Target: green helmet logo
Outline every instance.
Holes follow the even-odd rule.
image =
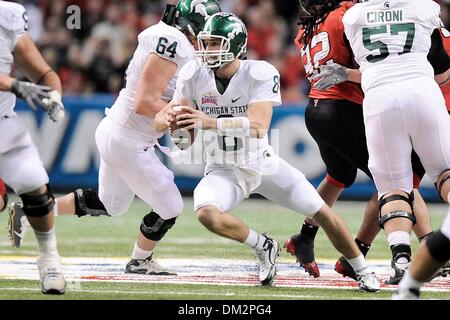
[[[206,67],[215,69],[219,68],[225,64],[243,56],[246,52],[247,46],[247,30],[244,23],[239,18],[233,14],[220,12],[215,14],[207,21],[203,30],[198,35],[198,41],[199,49],[196,53],[196,56],[200,58],[200,62]]]
[[[214,14],[221,11],[220,6],[217,1],[213,0],[180,0],[177,4],[176,8],[177,10],[177,15],[175,25],[178,29],[195,37],[197,36],[199,32],[203,29],[206,21]]]

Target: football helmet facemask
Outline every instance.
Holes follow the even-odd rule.
[[[245,24],[234,14],[221,12],[215,14],[207,21],[203,30],[198,35],[197,39],[199,48],[196,52],[196,56],[201,65],[213,69],[217,69],[230,62],[236,59],[242,58],[245,54],[247,49],[247,30]],[[208,47],[213,47],[212,49]]]

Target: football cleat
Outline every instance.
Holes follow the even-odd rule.
[[[392,268],[390,277],[385,282],[385,284],[393,285],[397,285],[399,283],[403,276],[407,268],[409,267],[410,263],[409,261],[404,263],[397,262],[391,261],[391,268]]]
[[[446,264],[439,268],[439,269],[433,277],[432,279],[436,278],[437,277],[448,277],[446,276],[450,274],[450,262],[447,262]]]
[[[364,274],[366,275],[359,275],[357,276],[357,280],[359,287],[360,290],[370,292],[376,292],[380,290],[380,281],[376,275],[372,272],[368,273]]]
[[[411,288],[407,289],[399,288],[394,295],[393,295],[391,299],[394,300],[418,300],[420,297],[420,290]]]
[[[12,246],[18,248],[20,247],[22,242],[25,235],[31,227],[26,216],[24,212],[22,202],[13,202],[8,205],[9,216],[8,223],[8,235]]]
[[[37,259],[37,264],[41,281],[41,290],[43,294],[64,294],[66,285],[66,281],[65,280],[61,270],[61,264],[59,255],[51,255],[53,256],[46,255],[42,255]]]
[[[264,234],[260,235],[265,238],[262,250],[255,250],[258,257],[260,261],[260,268],[259,275],[260,281],[263,286],[267,286],[271,285],[273,281],[276,274],[276,263],[275,265],[276,260],[279,255],[280,248],[278,242],[268,237]]]
[[[295,235],[285,241],[284,246],[287,252],[296,257],[297,261],[304,269],[307,273],[316,278],[320,276],[320,272],[317,264],[314,258],[314,246],[305,244],[300,238],[300,235]]]
[[[147,258],[143,260],[139,259],[131,259],[127,264],[125,269],[125,273],[137,274],[158,275],[177,275],[177,273],[161,266],[153,258],[153,254]]]
[[[345,258],[344,256],[341,256],[336,263],[334,269],[336,272],[343,275],[343,277],[349,277],[357,281],[358,281],[356,273],[353,268],[348,262]]]

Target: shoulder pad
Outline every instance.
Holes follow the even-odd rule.
[[[440,5],[435,2],[431,0],[425,0],[425,4],[421,1],[415,1],[416,10],[417,16],[418,17],[420,21],[425,21],[434,17],[440,17]]]
[[[352,25],[356,23],[358,19],[359,4],[355,4],[344,13],[342,20],[343,24]]]
[[[272,79],[274,76],[279,74],[278,70],[271,64],[265,61],[254,61],[248,60],[249,64],[250,62],[249,69],[250,77],[258,81],[262,81]]]
[[[176,55],[183,59],[193,56],[194,52],[194,49],[187,38],[180,31],[175,28],[161,22],[156,25],[150,27],[141,32],[138,36],[138,41],[146,46],[146,50],[153,52],[157,51],[157,47],[159,42],[163,37],[165,47],[169,47],[176,42]]]
[[[345,2],[341,2],[340,7],[343,8],[344,11],[346,11],[352,7],[355,4],[349,1],[343,1]]]
[[[179,78],[183,81],[185,81],[185,82],[190,80],[193,79],[198,72],[200,67],[199,66],[195,60],[191,60],[193,61],[189,61],[186,65],[185,64],[182,68],[179,74]]]
[[[0,1],[0,26],[8,30],[14,31],[21,30],[27,30],[28,18],[25,8],[22,5],[15,3],[3,1]]]

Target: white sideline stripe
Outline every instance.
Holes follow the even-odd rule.
[[[100,290],[76,289],[66,289],[66,292],[98,293],[105,294],[146,294],[150,295],[155,294],[180,295],[192,295],[219,296],[225,296],[229,297],[233,296],[242,297],[248,297],[250,294],[229,293],[219,294],[221,293],[205,292],[185,292],[163,291],[153,291],[149,292],[139,291],[126,291],[118,290],[110,291],[112,290],[104,291]],[[295,298],[297,299],[302,298],[309,299],[318,298],[325,299],[334,300],[337,298],[323,295],[297,295],[275,294],[258,294],[252,293],[251,296],[258,297],[270,297],[291,298]],[[11,291],[34,291],[39,292],[38,288],[5,288],[1,287],[0,290]],[[380,299],[376,297],[370,298],[364,297],[364,300],[377,300]],[[358,298],[346,298],[348,297],[342,299],[351,300],[361,300]]]
[[[198,262],[202,264],[221,263],[247,264],[253,262],[257,264],[256,258],[252,258],[249,254],[250,259],[244,259],[230,258],[226,259],[222,258],[195,258],[197,257],[189,258],[156,258],[159,262],[171,264],[176,263],[192,264],[194,262]],[[129,262],[130,257],[121,256],[105,257],[88,257],[77,256],[73,257],[61,257],[63,264],[79,263],[83,261],[87,263],[105,263],[110,262],[108,263]],[[26,255],[0,255],[0,261],[9,261],[14,260],[35,262],[37,257],[33,255],[28,256]],[[387,269],[392,261],[385,259],[366,259],[367,263],[370,267],[374,265],[385,265]],[[276,262],[284,262],[296,265],[297,263],[294,257],[279,257]],[[329,264],[334,265],[338,259],[319,259],[321,258],[315,260],[319,264]],[[16,249],[13,253],[17,253]]]
[[[231,286],[252,286],[259,285],[257,278],[258,267],[256,261],[240,259],[162,259],[158,262],[178,273],[178,277],[164,276],[153,276],[125,274],[124,267],[130,258],[115,258],[74,257],[70,258],[62,258],[63,266],[63,271],[68,281],[75,282],[143,283],[208,285]],[[323,260],[319,262],[322,275],[318,280],[312,278],[299,268],[298,264],[291,261],[287,263],[278,262],[278,274],[273,287],[310,288],[347,289],[356,289],[354,281],[348,278],[343,278],[333,270],[335,260]],[[39,280],[35,257],[19,256],[0,256],[0,280]],[[439,278],[423,286],[423,291],[440,292],[450,292],[450,282],[445,278]],[[389,261],[384,260],[376,262],[385,262],[380,264],[369,260],[369,269],[374,270],[383,282],[388,276],[388,267]],[[382,290],[395,290],[391,287],[382,286]],[[325,261],[332,262],[324,265]]]

